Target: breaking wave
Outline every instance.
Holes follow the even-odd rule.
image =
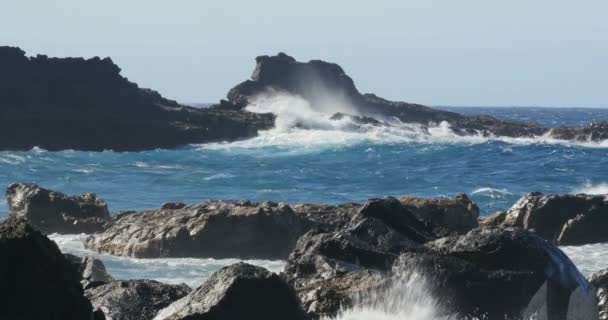
[[[416,143],[471,144],[478,144],[490,141],[499,141],[515,145],[544,144],[551,144],[572,145],[595,148],[608,148],[608,141],[596,142],[578,142],[554,139],[548,136],[539,136],[532,138],[513,138],[507,137],[474,135],[462,136],[455,133],[445,121],[428,127],[419,124],[402,122],[395,118],[383,119],[364,118],[342,98],[331,99],[325,96],[321,105],[313,105],[305,99],[297,95],[279,92],[272,92],[255,97],[246,110],[257,113],[272,113],[276,115],[275,125],[273,129],[259,132],[259,136],[246,140],[228,143],[215,143],[198,145],[198,147],[209,149],[225,149],[240,148],[249,149],[265,147],[312,147],[350,145],[362,143],[385,144]]]
[[[595,195],[608,195],[608,183],[595,183],[595,184],[590,181],[586,181],[581,187],[575,190],[575,193],[581,193]]]

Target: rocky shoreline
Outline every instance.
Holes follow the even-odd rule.
[[[541,136],[555,139],[585,142],[596,142],[608,139],[608,122],[597,122],[579,127],[546,128],[539,125],[500,120],[489,116],[466,116],[452,112],[438,110],[417,104],[389,101],[371,94],[363,94],[358,91],[353,81],[339,65],[318,60],[300,62],[283,53],[273,56],[256,57],[256,66],[251,78],[230,89],[225,100],[206,108],[189,107],[163,97],[155,91],[141,88],[120,74],[121,69],[108,58],[52,58],[42,55],[27,57],[21,49],[14,47],[0,47],[0,93],[0,150],[27,150],[37,147],[49,150],[139,151],[160,148],[174,148],[190,144],[241,140],[255,137],[259,131],[271,129],[275,124],[275,114],[249,112],[245,108],[256,96],[273,92],[281,92],[299,96],[310,103],[331,109],[326,100],[337,100],[349,106],[350,114],[340,112],[327,116],[331,121],[349,117],[357,125],[382,125],[386,119],[397,119],[404,123],[412,123],[427,127],[446,122],[456,134],[531,138]]]
[[[413,272],[422,275],[421,281],[429,283],[426,290],[444,304],[445,312],[463,317],[484,317],[488,319],[516,319],[540,312],[557,319],[572,319],[571,314],[581,315],[585,319],[606,319],[606,283],[605,270],[586,279],[556,245],[607,242],[608,196],[527,194],[507,211],[480,220],[478,206],[462,193],[450,199],[392,198],[371,199],[362,204],[324,205],[308,204],[256,203],[248,201],[210,201],[192,205],[167,203],[157,210],[124,212],[109,216],[106,202],[93,194],[69,196],[31,184],[10,185],[6,192],[12,215],[0,225],[0,258],[0,280],[29,278],[15,296],[16,301],[33,288],[39,288],[40,300],[49,301],[44,295],[65,300],[72,309],[68,310],[63,302],[47,308],[63,315],[62,319],[160,319],[241,319],[245,317],[264,319],[316,319],[335,316],[360,302],[356,297],[380,294]],[[184,285],[169,285],[150,280],[115,280],[106,271],[101,262],[90,257],[81,258],[62,254],[43,233],[75,233],[89,233],[85,246],[96,251],[114,255],[142,258],[165,257],[185,257],[281,259],[288,262],[279,276],[261,268],[241,263],[219,270],[200,287],[193,290]],[[21,319],[34,319],[35,310],[22,310],[16,302],[0,309],[0,316],[22,315]],[[29,251],[44,250],[45,254],[32,257],[14,253],[27,247]],[[68,277],[72,280],[58,284],[44,281],[40,277]]]

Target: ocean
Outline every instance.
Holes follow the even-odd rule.
[[[307,110],[270,110],[278,114],[277,128],[245,141],[186,146],[173,150],[157,150],[142,152],[91,152],[71,151],[51,152],[39,149],[0,152],[0,185],[7,186],[13,182],[33,182],[47,188],[68,193],[94,192],[106,200],[112,212],[157,208],[164,202],[175,201],[191,203],[212,199],[248,199],[258,201],[328,203],[362,202],[369,198],[390,196],[450,197],[459,192],[467,193],[479,206],[483,216],[507,209],[524,194],[534,191],[549,193],[608,193],[608,142],[582,143],[555,141],[547,138],[521,139],[498,137],[461,137],[454,135],[446,124],[440,124],[426,131],[417,126],[407,124],[383,128],[352,128],[345,124],[337,125]],[[191,259],[137,259],[99,255],[111,274],[118,279],[149,278],[171,283],[186,283],[191,286],[198,286],[214,271],[237,260]],[[608,120],[608,109],[442,107],[449,110],[470,114],[488,114],[503,119],[534,122],[550,127],[581,124],[596,120]],[[563,248],[585,274],[608,267],[608,244]],[[81,243],[84,235],[51,235],[63,251],[80,254],[91,253],[83,249]],[[278,273],[283,269],[284,261],[252,261]],[[0,217],[6,217],[7,204],[0,202]]]

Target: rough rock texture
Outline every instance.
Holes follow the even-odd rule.
[[[105,320],[149,320],[155,317],[158,311],[168,306],[175,301],[187,295],[191,290],[187,285],[170,285],[151,280],[127,280],[125,281],[114,281],[96,286],[85,291],[86,296],[95,308],[101,310],[105,315]]]
[[[243,263],[239,263],[224,268],[213,274],[209,280],[185,297],[175,302],[165,309],[161,310],[154,319],[160,320],[212,319],[233,320],[250,319],[279,320],[291,319],[296,320],[309,319],[303,311],[299,301],[292,288],[277,275],[262,268]]]
[[[284,259],[293,248],[299,236],[308,230],[309,222],[296,215],[290,207],[286,205],[271,203],[258,204],[247,201],[212,201],[177,209],[164,209],[124,214],[114,222],[112,226],[102,233],[93,235],[86,240],[85,247],[114,255],[144,258],[161,257],[198,257],[233,258]]]
[[[209,108],[199,109],[185,106],[164,98],[155,91],[140,88],[119,74],[121,69],[108,58],[52,58],[42,55],[28,58],[22,50],[12,47],[0,47],[0,138],[0,150],[42,148],[49,150],[71,149],[78,150],[139,150],[159,148],[169,148],[191,143],[203,143],[213,141],[228,141],[256,136],[258,130],[272,128],[275,116],[268,114],[255,114],[238,109],[225,102]]]
[[[80,257],[70,254],[64,254],[65,257],[77,270],[81,276],[81,283],[85,289],[106,283],[115,280],[107,271],[102,261],[91,256]]]
[[[608,233],[604,231],[608,230],[608,200],[607,196],[577,195],[545,195],[541,193],[531,193],[521,198],[508,212],[502,225],[521,227],[527,229],[532,229],[543,238],[561,245],[578,245],[603,242],[608,241]]]
[[[487,216],[479,221],[479,226],[484,227],[497,227],[502,225],[507,216],[507,212],[505,211],[499,211],[491,215]]]
[[[548,135],[556,139],[568,140],[589,141],[600,141],[608,139],[608,121],[595,121],[587,125],[579,127],[562,127],[551,129],[548,133]]]
[[[452,199],[426,199],[410,197],[404,197],[399,199],[402,204],[420,220],[433,226],[435,234],[447,234],[451,232],[461,233],[465,233],[478,226],[479,209],[475,203],[469,199],[466,194],[458,194]]]
[[[601,320],[608,320],[608,269],[606,269],[593,274],[590,278],[590,282],[597,290],[597,294],[599,301],[599,315]]]
[[[78,273],[63,256],[55,243],[29,225],[25,220],[13,218],[0,223],[0,280],[2,296],[0,300],[0,319],[41,320],[82,320],[93,319],[93,310],[89,301],[85,298]]]
[[[64,234],[83,233],[90,233],[102,230],[106,227],[110,219],[107,204],[93,193],[84,193],[78,196],[68,196],[62,193],[45,189],[34,184],[22,183],[14,183],[7,188],[6,195],[12,217],[26,219],[28,223],[45,233],[60,233]]]
[[[558,290],[566,290],[569,294],[580,286],[588,290],[589,284],[566,255],[553,245],[533,233],[521,229],[499,228],[477,228],[464,235],[447,237],[427,243],[426,247],[432,250],[426,254],[404,254],[399,261],[400,268],[415,268],[432,278],[437,287],[434,293],[453,303],[449,306],[465,315],[479,316],[484,315],[491,319],[502,319],[506,314],[509,318],[518,316],[543,284],[548,280],[556,284]],[[501,291],[500,295],[492,294]]]

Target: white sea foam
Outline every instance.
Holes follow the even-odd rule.
[[[438,300],[431,292],[431,284],[428,279],[419,273],[415,272],[407,272],[390,279],[391,283],[388,287],[363,293],[353,298],[354,302],[352,307],[341,310],[335,320],[399,320],[403,319],[422,320],[459,320],[460,318],[450,313],[444,306],[447,302]]]
[[[167,283],[175,284],[184,283],[192,287],[196,287],[200,285],[212,275],[216,271],[223,267],[242,261],[237,259],[224,259],[174,258],[140,259],[125,257],[118,257],[104,254],[100,254],[84,248],[83,243],[87,236],[86,234],[72,235],[65,235],[53,234],[48,237],[56,242],[62,252],[75,254],[80,256],[89,255],[95,256],[103,261],[109,273],[117,279],[152,279]],[[285,261],[253,260],[246,260],[248,263],[261,266],[273,272],[281,272],[285,266]]]
[[[568,256],[575,264],[583,274],[587,275],[608,268],[608,243],[600,243],[598,244],[594,244],[579,246],[568,246],[560,247],[561,250],[565,252]]]
[[[182,167],[175,165],[162,165],[150,164],[142,161],[138,161],[132,164],[138,168],[144,169],[157,170],[168,170],[179,169]]]
[[[503,189],[487,187],[483,187],[473,191],[471,194],[476,195],[480,195],[492,198],[503,198],[503,197],[508,195],[512,195],[513,194],[506,189]]]
[[[220,173],[218,174],[211,175],[202,179],[206,180],[204,181],[208,181],[220,179],[226,179],[233,178],[236,176],[232,174]]]
[[[246,140],[229,143],[213,143],[198,146],[207,149],[252,149],[264,147],[281,147],[314,148],[326,146],[330,147],[363,143],[389,144],[410,143],[474,144],[485,143],[489,141],[499,141],[515,145],[544,144],[559,144],[569,146],[580,146],[594,148],[608,148],[608,140],[600,142],[578,142],[554,139],[547,135],[530,138],[517,138],[475,135],[462,136],[454,133],[448,122],[442,122],[433,126],[427,127],[412,123],[404,123],[396,119],[382,119],[383,125],[362,124],[358,123],[348,116],[332,120],[331,116],[337,112],[353,115],[358,115],[356,109],[351,106],[342,97],[332,98],[325,94],[320,105],[314,105],[300,96],[278,92],[272,92],[255,97],[247,108],[248,111],[259,113],[272,113],[276,115],[275,127],[269,130],[261,131],[257,137]],[[506,152],[513,152],[509,147]]]
[[[583,185],[575,190],[575,193],[581,193],[595,195],[608,195],[608,183],[593,183],[590,181],[586,181]]]

